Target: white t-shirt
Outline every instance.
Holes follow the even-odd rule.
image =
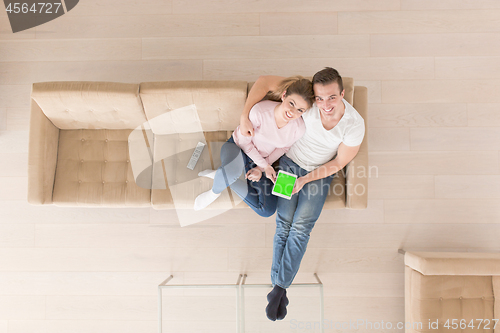
[[[316,104],[302,116],[305,122],[306,130],[304,136],[292,145],[286,155],[302,168],[308,171],[311,171],[335,158],[340,143],[349,146],[357,146],[361,144],[364,136],[365,130],[364,120],[356,110],[344,98],[345,113],[335,127],[328,131],[323,127],[321,119],[320,111]]]

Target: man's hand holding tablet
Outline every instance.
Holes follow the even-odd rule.
[[[290,200],[291,198],[295,183],[297,180],[297,176],[293,174],[280,170],[277,177],[273,188],[272,193],[273,194],[284,198]]]

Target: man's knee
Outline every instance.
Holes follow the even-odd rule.
[[[276,222],[276,227],[280,229],[286,230],[290,230],[290,229],[292,225],[292,218],[288,218],[287,216],[283,216],[283,213],[282,215],[278,209],[277,213]]]
[[[291,227],[292,230],[299,234],[309,236],[316,223],[317,219],[316,217],[308,218],[301,218],[299,217],[294,220]]]

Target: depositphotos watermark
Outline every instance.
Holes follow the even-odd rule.
[[[63,0],[41,1],[27,0],[23,1],[15,0],[3,0],[13,33],[15,33],[41,25],[57,18],[63,15],[72,9],[78,4],[79,0]]]
[[[355,331],[361,329],[379,330],[384,329],[405,329],[422,330],[423,326],[422,322],[403,322],[375,321],[371,321],[364,319],[355,319],[357,320],[341,321],[323,320],[323,328],[326,330],[351,330]],[[300,330],[317,330],[321,328],[321,323],[318,321],[300,321],[293,319],[290,322],[290,328]]]
[[[421,331],[425,328],[425,331],[431,330],[437,330],[441,328],[444,328],[448,330],[466,329],[475,330],[489,330],[490,328],[495,329],[500,319],[472,319],[468,320],[464,319],[453,319],[441,320],[437,319],[433,320],[430,319],[426,322],[403,322],[375,321],[371,321],[364,319],[355,319],[357,320],[341,321],[323,320],[323,329],[340,330],[351,330],[355,331],[361,329],[379,330],[384,329],[388,330],[395,329],[401,330],[401,329]],[[298,321],[293,318],[290,322],[290,329],[311,330],[317,330],[321,328],[321,323],[318,321]]]

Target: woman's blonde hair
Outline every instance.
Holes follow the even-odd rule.
[[[306,79],[301,76],[294,76],[292,77],[286,78],[283,80],[275,91],[269,91],[266,96],[266,98],[275,101],[282,102],[281,97],[286,90],[285,97],[292,94],[296,94],[302,97],[308,104],[309,108],[313,106],[314,100],[314,94],[311,80]]]

